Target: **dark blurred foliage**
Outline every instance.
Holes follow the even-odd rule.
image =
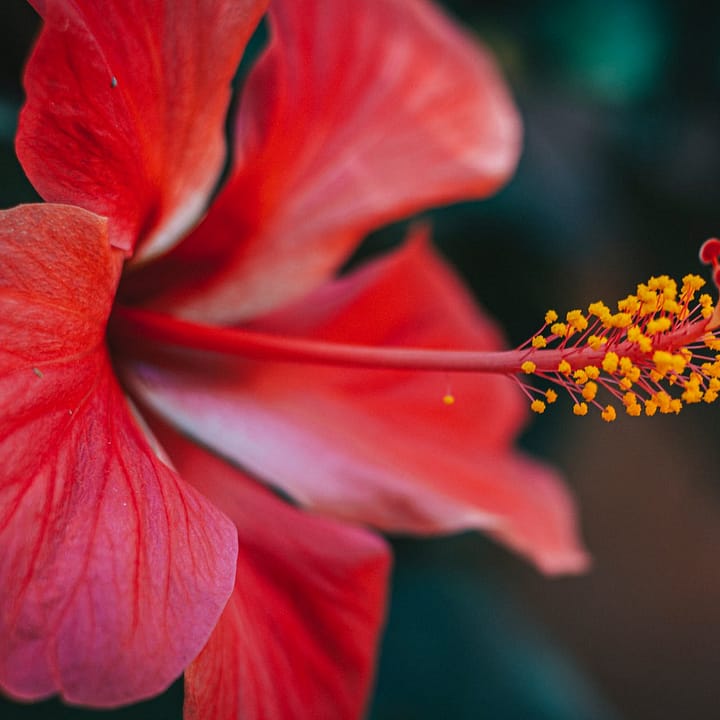
[[[622,419],[608,427],[597,417],[578,419],[559,406],[535,421],[523,440],[528,448],[562,469],[578,498],[585,538],[595,558],[594,570],[582,578],[548,579],[475,534],[438,541],[398,541],[392,604],[372,712],[373,720],[456,718],[591,720],[623,717],[635,720],[703,719],[717,715],[720,626],[720,508],[717,407],[692,407],[678,418]],[[548,306],[562,311],[601,298],[610,304],[652,274],[697,272],[696,248],[708,236],[720,232],[718,189],[720,185],[720,6],[697,2],[558,0],[510,2],[502,1],[448,0],[443,4],[492,47],[512,86],[526,125],[526,147],[516,178],[490,202],[464,204],[431,214],[438,244],[505,329],[510,343],[518,343],[535,330]],[[5,0],[0,7],[0,177],[3,207],[35,198],[12,155],[12,135],[20,99],[19,70],[36,26],[33,12],[20,0]],[[164,697],[129,709],[103,714],[66,708],[54,701],[29,707],[0,702],[0,718],[180,718],[182,688],[178,682]],[[392,228],[371,237],[366,251],[385,247],[399,237],[403,228]]]

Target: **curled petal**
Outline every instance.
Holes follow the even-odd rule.
[[[234,175],[205,220],[162,271],[162,280],[172,284],[190,266],[193,274],[157,301],[155,305],[196,320],[230,322],[248,318],[297,298],[327,278],[369,230],[432,205],[485,196],[502,184],[514,169],[520,148],[520,126],[515,109],[494,63],[486,51],[425,0],[275,0],[270,9],[271,44],[248,80],[236,123],[236,153]],[[158,288],[157,276],[150,285]]]
[[[229,720],[345,718],[351,720],[361,716],[372,677],[379,630],[383,621],[389,557],[384,541],[365,531],[297,510],[222,461],[166,430],[160,436],[179,471],[212,499],[235,523],[240,537],[235,591],[206,647],[188,669],[185,676],[186,718]]]
[[[58,693],[71,702],[105,707],[140,700],[164,689],[203,646],[232,589],[237,540],[231,523],[156,456],[131,412],[115,379],[103,344],[105,324],[117,281],[119,253],[110,249],[104,220],[77,208],[45,205],[21,208],[0,214],[0,583],[4,590],[0,607],[0,688],[18,698],[35,699]]]
[[[267,0],[115,0],[99,3],[92,0],[32,0],[44,21],[43,29],[28,64],[25,77],[27,101],[21,115],[17,139],[17,153],[31,182],[46,200],[77,205],[110,218],[110,237],[113,245],[129,253],[142,241],[140,254],[145,257],[165,251],[201,216],[224,163],[225,149],[223,133],[231,82],[246,42],[267,5]]]

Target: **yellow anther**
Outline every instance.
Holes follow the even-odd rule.
[[[714,351],[720,351],[720,338],[716,337],[713,333],[707,333],[703,338],[704,344],[710,349]]]
[[[669,352],[660,350],[656,350],[652,359],[655,365],[655,369],[662,377],[673,368],[674,362],[674,356]]]
[[[588,379],[587,373],[583,370],[579,369],[573,373],[573,378],[578,385],[582,385],[586,383]]]
[[[557,371],[562,374],[567,375],[573,370],[569,362],[565,360],[561,360],[558,366]]]
[[[665,299],[663,306],[663,310],[667,313],[671,315],[679,315],[681,311],[681,307],[679,303],[673,299]]]
[[[652,340],[648,336],[643,334],[638,338],[637,344],[642,353],[646,353],[646,354],[651,352],[653,347]]]
[[[581,393],[584,399],[588,402],[594,401],[598,391],[598,386],[594,381],[589,381],[583,388]]]
[[[455,397],[451,394],[448,393],[443,396],[443,403],[448,406],[453,405],[455,402]]]
[[[577,309],[566,312],[566,319],[569,326],[580,332],[584,331],[588,326],[588,322],[581,310]]]
[[[607,405],[601,414],[603,420],[607,422],[613,422],[616,418],[616,412],[615,408],[611,405]]]
[[[601,318],[612,313],[609,308],[605,303],[601,301],[591,303],[588,307],[588,314],[596,317]]]
[[[708,319],[713,316],[714,312],[714,308],[710,307],[702,307],[701,310],[701,315],[704,319]]]
[[[648,322],[646,328],[648,334],[652,335],[669,330],[671,326],[671,321],[669,317],[662,317],[655,319]]]
[[[599,370],[596,366],[590,365],[584,368],[585,373],[589,379],[594,380],[598,378],[600,374]]]
[[[626,334],[627,338],[630,342],[637,342],[642,335],[642,330],[637,325],[633,325],[628,329]]]
[[[545,393],[545,397],[548,404],[550,404],[555,403],[558,397],[557,393],[553,390],[552,389],[548,389]]]
[[[704,363],[701,367],[703,374],[711,378],[720,378],[720,361],[716,361],[712,363]]]
[[[689,274],[683,277],[683,285],[682,290],[683,294],[690,292],[691,294],[701,289],[705,284],[705,280],[700,276],[693,274]]]
[[[542,336],[538,335],[533,337],[531,343],[532,347],[537,349],[541,349],[547,347],[547,340]]]
[[[546,312],[545,317],[545,323],[548,324],[554,323],[558,319],[558,315],[556,311],[551,309]]]
[[[720,379],[715,378],[711,378],[709,381],[708,386],[708,390],[716,392],[720,391]]]
[[[631,405],[626,406],[626,411],[627,415],[634,417],[640,416],[642,412],[642,408],[640,404],[636,403]]]
[[[609,321],[611,326],[615,328],[625,328],[631,325],[633,320],[633,316],[628,313],[618,312],[610,317]]]
[[[645,411],[645,415],[650,417],[654,415],[657,411],[658,407],[657,403],[652,400],[647,400],[644,404]]]
[[[701,307],[705,308],[708,307],[713,308],[714,304],[712,296],[706,293],[704,293],[699,297],[698,301]]]
[[[536,413],[541,414],[545,412],[546,406],[542,400],[536,399],[532,401],[530,406],[532,411]]]
[[[678,374],[682,374],[685,370],[687,365],[687,361],[684,355],[680,353],[672,355],[672,369],[674,373]]]
[[[561,322],[557,322],[551,325],[551,332],[555,335],[559,337],[565,337],[568,333],[568,328],[566,324]]]
[[[631,389],[633,385],[633,381],[627,377],[623,377],[619,382],[619,389],[626,391]]]
[[[618,365],[619,360],[618,356],[615,352],[611,351],[606,353],[604,358],[601,364],[603,369],[606,373],[612,374],[616,372]]]
[[[584,401],[579,403],[575,403],[573,407],[573,413],[578,416],[583,416],[587,415],[588,410],[588,406]]]
[[[629,295],[623,300],[618,301],[617,306],[619,311],[634,314],[638,311],[640,307],[640,303],[636,295]]]
[[[622,401],[626,408],[632,405],[637,404],[637,395],[633,392],[626,392],[623,397]]]
[[[536,368],[536,364],[530,360],[523,362],[521,366],[521,370],[526,374],[531,374],[535,372]]]
[[[707,403],[711,403],[717,400],[718,396],[718,391],[714,390],[707,390],[704,394],[703,400]]]
[[[677,398],[673,398],[670,403],[670,407],[668,412],[674,412],[675,414],[679,414],[682,408],[682,404],[681,400]],[[662,408],[661,411],[662,413]]]
[[[702,401],[704,393],[696,383],[688,382],[681,396],[682,400],[689,404],[698,403]]]
[[[603,345],[607,343],[607,339],[605,337],[594,335],[590,335],[587,341],[587,343],[592,349],[597,350]]]

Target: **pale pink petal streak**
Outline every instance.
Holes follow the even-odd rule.
[[[141,398],[192,436],[308,506],[333,516],[370,524],[385,531],[429,534],[480,528],[532,559],[547,572],[577,571],[587,560],[576,530],[573,503],[554,472],[511,448],[526,415],[521,394],[510,379],[494,376],[302,366],[270,362],[254,362],[169,351],[153,358],[124,365],[128,381]],[[501,346],[498,331],[474,306],[450,270],[421,240],[322,289],[299,303],[253,325],[259,329],[279,333],[298,332],[311,338],[381,345],[493,350]],[[456,404],[447,407],[441,399],[449,389],[456,397]]]

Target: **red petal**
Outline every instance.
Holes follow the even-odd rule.
[[[25,79],[28,101],[21,115],[16,149],[30,180],[46,200],[77,205],[111,218],[111,241],[117,247],[130,252],[138,241],[143,241],[142,255],[156,254],[170,247],[201,215],[225,160],[224,124],[229,98],[229,85],[246,42],[267,4],[267,0],[168,0],[161,2],[126,0],[99,3],[94,0],[31,0],[44,19],[43,31],[28,64]]]
[[[383,619],[389,557],[384,541],[368,532],[298,511],[220,460],[165,430],[160,436],[180,473],[203,491],[235,521],[240,537],[235,591],[206,648],[186,671],[186,718],[293,720],[324,718],[358,718],[362,713],[372,676],[378,633]]]
[[[236,533],[228,520],[155,456],[129,409],[113,375],[103,343],[104,329],[116,283],[119,253],[110,249],[104,221],[80,209],[49,205],[20,208],[0,214],[0,568],[0,585],[4,589],[0,609],[0,687],[18,698],[35,699],[59,692],[70,702],[101,706],[137,701],[163,690],[203,646],[233,587]]]
[[[513,382],[503,377],[458,375],[450,379],[436,374],[244,362],[240,365],[175,355],[165,358],[165,365],[136,364],[135,384],[145,401],[204,443],[317,510],[396,532],[433,533],[480,527],[532,559],[548,572],[575,571],[587,562],[577,538],[572,503],[552,471],[520,456],[510,446],[524,418],[523,402]],[[498,333],[472,305],[456,279],[424,243],[416,243],[267,320],[262,329],[280,332],[293,328],[311,337],[387,345],[497,349]],[[449,384],[458,402],[449,408],[441,400]]]
[[[195,235],[181,248],[167,277],[173,279],[190,263],[194,288],[184,286],[159,304],[191,318],[226,322],[247,318],[300,296],[328,277],[369,230],[433,204],[485,196],[504,182],[515,167],[521,141],[518,116],[495,66],[485,51],[424,0],[304,0],[277,0],[270,9],[272,43],[249,80],[237,120],[236,173]]]

